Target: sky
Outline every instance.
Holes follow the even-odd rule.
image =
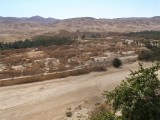
[[[63,19],[79,17],[84,17],[105,18],[111,18],[132,17],[145,17],[160,16],[160,0],[0,0],[0,16],[7,17],[29,17],[37,15],[44,17],[51,17],[59,19]]]

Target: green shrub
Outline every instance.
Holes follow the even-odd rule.
[[[139,53],[138,58],[139,60],[150,61],[160,61],[160,47],[154,47],[156,46],[153,47],[151,46],[147,49],[150,49],[150,51],[143,51]]]
[[[130,77],[126,78],[126,80],[122,81],[122,83],[113,90],[105,93],[106,95],[107,102],[112,106],[113,111],[117,112],[117,111],[121,110],[122,115],[120,116],[121,118],[121,120],[160,120],[160,81],[157,76],[156,72],[160,69],[160,64],[158,64],[149,68],[143,68],[143,67],[140,63],[140,67],[138,71],[132,72],[131,71]]]
[[[149,68],[145,68],[140,64],[139,70],[134,72],[132,70],[129,77],[122,81],[120,85],[118,86],[113,90],[104,92],[104,94],[106,98],[106,102],[110,107],[110,109],[105,109],[106,107],[102,109],[97,109],[91,115],[90,120],[160,120],[160,81],[157,76],[156,72],[160,69],[160,64],[157,64]],[[122,113],[118,116],[117,117],[115,113],[120,111]]]
[[[117,68],[121,66],[122,64],[121,60],[117,58],[115,58],[112,63],[113,66]]]
[[[69,111],[67,112],[66,113],[67,118],[68,117],[72,117],[72,113],[73,112]]]
[[[39,35],[41,36],[37,36],[35,37],[31,40],[26,39],[25,41],[17,41],[10,43],[1,43],[0,41],[0,50],[16,49],[27,48],[32,48],[36,47],[45,46],[58,45],[56,46],[65,45],[70,45],[76,42],[77,41],[70,39],[72,38],[66,37],[59,37],[51,36],[47,36]]]
[[[138,58],[140,60],[148,61],[152,61],[153,59],[153,52],[149,51],[143,51],[139,53]]]

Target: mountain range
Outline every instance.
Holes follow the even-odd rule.
[[[23,40],[29,38],[30,38],[36,35],[40,35],[46,33],[56,34],[63,30],[70,32],[76,32],[77,30],[81,32],[131,32],[149,30],[160,30],[160,16],[150,17],[151,18],[139,17],[125,18],[105,19],[98,19],[90,17],[83,17],[66,19],[60,20],[61,19],[49,18],[44,18],[40,16],[35,16],[31,17],[24,17],[20,18],[14,17],[0,17],[0,42],[10,42],[18,40]]]

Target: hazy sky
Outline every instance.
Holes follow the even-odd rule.
[[[129,17],[143,17],[160,16],[160,0],[0,0],[0,16],[2,16],[7,17],[5,16],[28,17],[38,15],[45,17],[52,17],[62,19],[66,18],[81,17],[87,17],[104,18],[108,18]]]

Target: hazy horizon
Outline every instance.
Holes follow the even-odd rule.
[[[54,17],[44,17],[39,15],[36,15],[27,17],[23,16],[21,17],[13,16],[0,16],[1,17],[9,17],[13,18],[11,17],[16,18],[25,18],[38,17],[47,18],[45,19],[50,18],[62,20],[76,18],[89,18],[102,19],[114,19],[125,18],[123,19],[128,18],[149,18],[156,17],[160,17],[160,15],[147,17],[142,16],[140,17],[134,17],[136,16],[128,17],[124,17],[110,18],[97,18],[90,16],[83,16],[77,17],[65,18],[61,19]]]
[[[160,1],[156,0],[133,0],[135,1],[129,0],[75,0],[29,0],[25,1],[19,0],[11,0],[13,1],[7,0],[1,0],[0,3],[0,16],[7,17],[30,17],[38,15],[46,18],[50,17],[58,19],[64,19],[82,17],[104,18],[112,19],[115,18],[121,18],[140,17],[148,17],[159,16],[160,10]]]

